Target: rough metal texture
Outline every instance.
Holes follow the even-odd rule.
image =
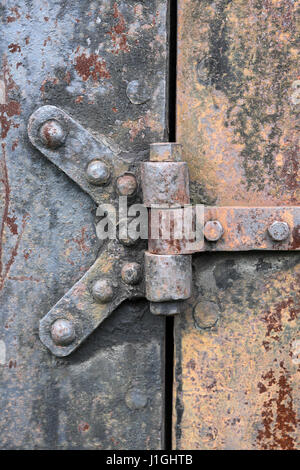
[[[299,205],[299,187],[298,136],[296,114],[299,101],[295,99],[295,82],[298,78],[298,54],[296,17],[300,2],[291,0],[235,1],[220,0],[196,2],[192,0],[179,0],[178,34],[177,139],[183,143],[183,160],[188,161],[191,177],[191,201],[207,205],[262,207]],[[175,319],[176,364],[174,390],[174,448],[183,449],[299,449],[299,275],[299,253],[284,254],[278,251],[270,254],[202,254],[193,256],[195,293],[185,314]],[[232,224],[228,223],[222,238],[211,245],[220,246]],[[272,249],[286,242],[272,242]],[[216,220],[217,207],[210,220]]]
[[[96,204],[84,192],[30,144],[27,133],[27,121],[34,111],[44,105],[52,105],[62,109],[100,141],[104,137],[128,156],[131,171],[135,173],[135,161],[148,158],[149,143],[163,140],[166,134],[165,115],[166,42],[166,0],[156,0],[148,2],[118,0],[100,1],[17,1],[0,1],[1,22],[0,61],[1,185],[0,262],[1,316],[0,348],[1,406],[1,448],[72,449],[127,449],[158,448],[162,447],[164,319],[151,316],[146,301],[125,302],[71,357],[57,359],[41,344],[38,334],[38,322],[89,269],[98,257],[100,246],[94,228]],[[139,80],[150,92],[150,100],[138,105],[131,102],[126,93],[127,85],[134,80]],[[91,158],[83,153],[82,158]]]

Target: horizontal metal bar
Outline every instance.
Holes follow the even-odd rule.
[[[202,244],[200,239],[192,248],[192,244],[193,240],[177,239],[150,239],[148,248],[149,252],[156,254],[184,254],[209,251],[239,251],[262,250],[300,250],[300,207],[204,207],[204,239]],[[182,213],[179,209],[178,216],[182,218]]]

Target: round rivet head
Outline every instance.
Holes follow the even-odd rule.
[[[128,284],[131,285],[138,283],[141,277],[141,272],[142,272],[140,263],[132,262],[124,265],[121,271],[121,276],[123,281]]]
[[[100,160],[94,160],[89,163],[89,164],[86,171],[86,177],[89,183],[95,185],[102,185],[107,183],[110,177],[110,170],[108,166],[103,162]]]
[[[214,221],[209,221],[205,223],[204,230],[204,235],[207,241],[218,241],[222,236],[224,232],[223,228],[220,222],[216,220],[212,220]]]
[[[104,279],[100,279],[94,283],[92,290],[93,295],[96,300],[102,303],[106,303],[112,300],[113,296],[113,288],[111,284],[108,280]]]
[[[73,342],[76,336],[75,329],[73,324],[70,320],[64,319],[58,319],[52,324],[51,331],[51,336],[54,343],[60,346],[64,346],[68,345]]]
[[[117,189],[118,193],[122,196],[132,196],[136,191],[137,187],[137,183],[136,179],[134,175],[129,173],[125,173],[125,174],[118,177],[117,182]]]
[[[268,228],[268,232],[271,238],[275,241],[282,241],[288,238],[290,232],[288,224],[285,222],[278,221],[274,221]]]
[[[44,145],[52,149],[56,149],[64,143],[66,136],[66,132],[58,121],[54,120],[49,120],[44,123],[41,127],[39,133],[42,141]]]

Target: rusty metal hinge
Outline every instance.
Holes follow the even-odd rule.
[[[91,196],[97,205],[108,203],[117,206],[120,195],[139,201],[141,180],[144,207],[148,208],[149,227],[148,250],[144,254],[144,243],[130,238],[118,238],[107,241],[95,263],[86,273],[56,304],[40,321],[40,339],[54,355],[67,356],[73,351],[126,299],[145,297],[150,301],[150,309],[153,314],[164,315],[174,315],[182,310],[184,301],[192,295],[192,253],[206,251],[277,250],[300,250],[300,207],[199,207],[190,206],[188,165],[182,159],[181,145],[176,143],[160,143],[150,145],[150,161],[142,162],[144,155],[133,156],[117,148],[114,143],[103,137],[95,139],[90,133],[59,108],[52,106],[43,106],[33,113],[28,123],[28,135],[33,145]],[[177,236],[183,224],[188,225],[187,235]],[[200,225],[196,223],[200,213],[202,218]],[[168,237],[160,236],[167,230]]]
[[[146,298],[151,302],[151,313],[167,314],[179,313],[184,300],[190,297],[192,284],[191,254],[196,252],[215,251],[282,250],[300,250],[300,207],[197,207],[190,207],[189,181],[187,164],[181,161],[181,145],[177,143],[167,143],[163,144],[151,144],[150,161],[142,163],[141,174],[144,203],[149,209],[149,224],[151,228],[148,243],[148,250],[145,255]],[[185,218],[186,207],[190,209],[191,217]],[[151,235],[155,230],[156,236]]]

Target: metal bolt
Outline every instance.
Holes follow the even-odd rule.
[[[44,123],[41,127],[39,133],[42,141],[44,145],[52,149],[56,149],[64,143],[66,137],[66,133],[61,125],[58,121],[54,120],[49,120]]]
[[[151,96],[149,88],[142,83],[137,80],[132,80],[134,81],[129,82],[127,86],[126,93],[131,103],[136,104],[142,104],[146,102],[150,99]]]
[[[207,241],[218,241],[222,236],[224,232],[223,228],[220,222],[216,220],[212,220],[214,221],[209,221],[205,223],[204,230],[204,235]]]
[[[103,185],[108,182],[108,181],[110,177],[110,170],[108,166],[103,162],[100,160],[92,160],[88,165],[86,172],[86,177],[89,183],[95,185]]]
[[[106,303],[110,301],[113,297],[113,288],[111,284],[108,280],[104,279],[100,279],[94,283],[92,290],[93,295],[95,299],[102,303]]]
[[[289,235],[290,232],[288,224],[285,222],[278,221],[274,221],[268,228],[268,232],[271,238],[275,241],[282,241],[286,239]]]
[[[131,262],[124,265],[121,271],[121,276],[124,282],[131,285],[134,284],[138,283],[141,277],[142,270],[140,264],[135,262]]]
[[[118,193],[122,196],[132,196],[136,191],[137,187],[137,183],[136,178],[133,174],[127,173],[124,174],[117,178],[117,189]]]
[[[68,345],[73,342],[76,336],[75,329],[73,324],[70,320],[64,319],[58,319],[52,324],[51,331],[51,336],[54,343],[60,346],[64,346]]]

